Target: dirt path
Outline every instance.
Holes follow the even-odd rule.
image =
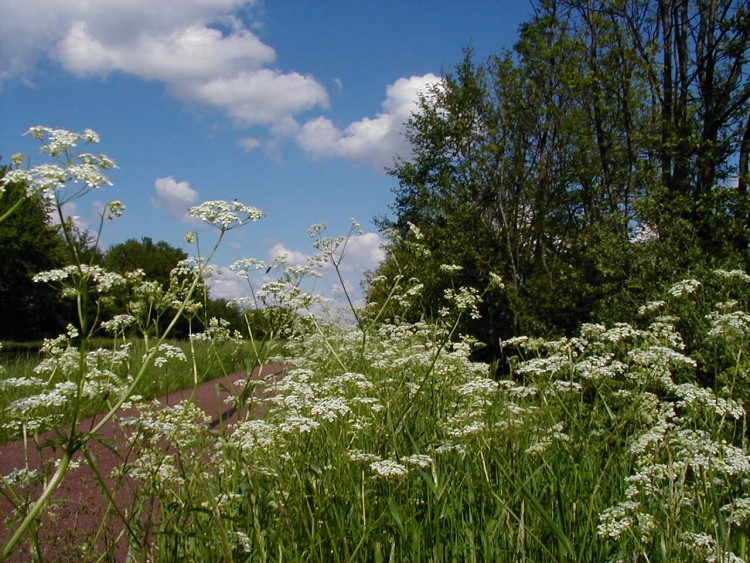
[[[50,508],[45,514],[40,530],[40,539],[42,554],[45,561],[83,561],[89,554],[82,553],[81,546],[97,534],[107,503],[96,484],[92,470],[84,461],[80,468],[70,471],[54,495]],[[212,425],[219,431],[237,420],[237,414],[223,401],[228,395],[226,389],[237,389],[235,382],[246,378],[246,372],[240,372],[201,384],[195,390],[187,389],[170,394],[159,399],[162,406],[169,406],[190,399],[213,419]],[[13,470],[25,467],[25,456],[23,443],[19,441],[0,445],[0,476],[9,475]],[[118,455],[100,441],[92,445],[91,450],[98,462],[101,475],[108,475],[119,462]],[[105,442],[121,448],[125,443],[125,433],[116,423],[110,422],[102,428],[101,434]],[[39,451],[30,452],[29,467],[38,469],[43,461],[61,458],[62,453],[48,446]],[[3,518],[0,534],[0,545],[4,544],[13,531],[7,528],[5,520],[11,508],[7,500],[0,496],[0,514]],[[265,365],[260,373],[257,368],[251,375],[252,379],[278,376],[284,370],[281,364]],[[118,506],[126,505],[129,496],[137,493],[132,483],[126,483],[117,491]],[[122,522],[110,517],[114,527],[106,534],[101,534],[98,550],[105,550],[105,537],[116,537],[122,528]],[[30,561],[31,557],[27,546],[17,547],[17,552],[7,561]],[[123,540],[117,544],[117,561],[125,561],[128,543]],[[84,430],[92,427],[101,419],[101,415],[82,421],[80,428]],[[54,432],[48,432],[41,441],[54,436]]]

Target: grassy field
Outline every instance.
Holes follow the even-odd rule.
[[[719,272],[714,279],[675,285],[662,301],[643,304],[639,324],[584,325],[576,336],[549,341],[522,336],[503,343],[508,355],[507,375],[498,379],[487,365],[470,361],[472,344],[452,333],[460,309],[437,323],[366,323],[309,323],[286,343],[287,377],[269,386],[262,418],[238,421],[231,435],[218,437],[206,429],[203,414],[187,403],[141,415],[140,454],[116,470],[141,482],[143,494],[120,510],[132,516],[130,546],[136,560],[189,561],[743,561],[748,557],[747,531],[750,520],[750,459],[747,442],[749,316],[747,310],[750,278],[739,272]],[[219,355],[207,354],[201,365],[229,370],[239,368],[246,353],[236,341]],[[188,363],[171,357],[153,377],[163,379],[190,372]]]

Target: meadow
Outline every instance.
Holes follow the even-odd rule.
[[[480,291],[458,287],[445,293],[446,305],[435,319],[408,323],[397,315],[420,291],[419,280],[396,277],[374,281],[386,285],[385,301],[351,309],[345,318],[327,316],[300,282],[326,262],[338,268],[345,241],[313,229],[317,257],[305,268],[249,260],[236,270],[245,277],[274,266],[278,277],[255,292],[255,307],[290,313],[268,341],[284,339],[283,349],[233,335],[216,319],[185,348],[150,334],[146,307],[134,308],[134,315],[105,321],[112,340],[96,343],[91,332],[74,327],[42,346],[43,358],[35,368],[17,366],[3,375],[3,398],[2,428],[28,436],[51,424],[68,429],[59,463],[42,472],[21,469],[2,478],[2,495],[26,500],[4,519],[8,532],[0,557],[8,557],[25,542],[39,556],[35,532],[48,521],[49,498],[97,432],[77,433],[76,425],[92,401],[99,401],[110,421],[142,392],[156,392],[156,377],[188,375],[180,384],[194,385],[221,362],[224,370],[282,361],[287,367],[282,379],[265,381],[262,397],[250,397],[249,414],[222,435],[208,430],[205,414],[188,402],[158,410],[146,408],[130,426],[133,452],[114,472],[139,482],[141,494],[106,515],[127,520],[124,532],[109,543],[126,542],[131,561],[743,561],[748,558],[747,535],[750,511],[747,411],[750,388],[747,356],[750,331],[750,275],[741,271],[716,270],[699,279],[686,279],[666,289],[662,300],[639,304],[639,323],[584,324],[576,335],[550,340],[523,335],[502,342],[503,359],[491,365],[471,360],[477,343],[455,331],[465,316],[476,317]],[[80,265],[74,272],[48,274],[45,278],[68,283],[68,293],[94,299],[128,283],[136,296],[144,282],[135,276],[129,281]],[[192,212],[217,227],[219,235],[260,217],[253,208],[236,203],[210,202]],[[193,293],[211,257],[177,271],[174,287],[175,320],[194,307]],[[95,561],[108,557],[88,546],[80,552]],[[37,484],[42,492],[30,498],[24,493]]]

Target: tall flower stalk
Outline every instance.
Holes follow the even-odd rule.
[[[219,234],[208,256],[184,264],[175,271],[177,292],[166,298],[172,301],[175,310],[170,323],[149,348],[136,372],[123,380],[110,371],[106,376],[110,386],[106,388],[107,408],[99,421],[90,430],[83,432],[78,428],[84,403],[101,390],[100,369],[94,370],[89,358],[99,352],[91,349],[90,343],[96,331],[102,328],[100,316],[102,299],[114,288],[127,285],[128,278],[105,270],[84,260],[76,243],[76,225],[66,214],[65,205],[111,183],[105,173],[117,165],[106,155],[80,151],[78,146],[99,143],[99,136],[91,129],[80,133],[38,126],[26,132],[41,142],[40,151],[53,161],[24,170],[18,166],[26,159],[21,155],[14,155],[13,160],[17,167],[7,172],[0,190],[9,183],[19,183],[26,186],[28,196],[38,195],[49,200],[53,205],[72,263],[67,267],[38,274],[34,281],[59,285],[63,296],[76,299],[77,327],[69,327],[67,349],[59,348],[62,341],[50,345],[51,359],[78,357],[72,362],[58,362],[52,368],[49,385],[55,373],[64,371],[74,386],[55,384],[53,391],[63,394],[66,417],[67,436],[64,441],[63,452],[54,473],[47,481],[36,499],[29,505],[23,518],[0,552],[0,559],[7,558],[27,531],[33,530],[52,496],[70,470],[77,453],[86,447],[113,418],[133,394],[166,346],[165,341],[187,310],[196,308],[193,297],[203,280],[210,263],[228,231],[259,219],[264,215],[257,208],[237,202],[209,201],[189,209],[190,215],[216,228]],[[124,207],[118,200],[106,205],[101,214],[95,245],[99,238],[105,219],[112,219],[122,214]],[[104,326],[110,329],[117,320],[105,320]],[[80,336],[80,347],[76,349],[71,343]],[[20,423],[25,436],[27,430],[27,420]],[[89,311],[93,303],[95,312],[92,319]],[[106,490],[106,484],[100,479],[99,485]],[[30,405],[28,401],[16,406]]]

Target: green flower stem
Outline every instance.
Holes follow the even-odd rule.
[[[15,546],[25,532],[39,516],[46,503],[62,481],[69,468],[74,452],[67,448],[55,473],[37,500],[32,506],[24,519],[0,553],[0,561],[8,557]]]
[[[28,528],[39,515],[47,501],[61,483],[70,465],[73,456],[77,450],[99,432],[103,426],[110,421],[129,398],[150,367],[159,348],[184,312],[188,302],[202,277],[202,273],[205,269],[205,265],[197,272],[186,296],[168,327],[160,337],[143,363],[138,373],[126,391],[94,427],[79,438],[77,432],[78,409],[80,400],[77,401],[73,427],[65,453],[56,472],[13,535],[0,554],[0,561],[7,557]],[[223,229],[209,257],[204,264],[207,264],[214,256],[223,238],[225,232]]]

